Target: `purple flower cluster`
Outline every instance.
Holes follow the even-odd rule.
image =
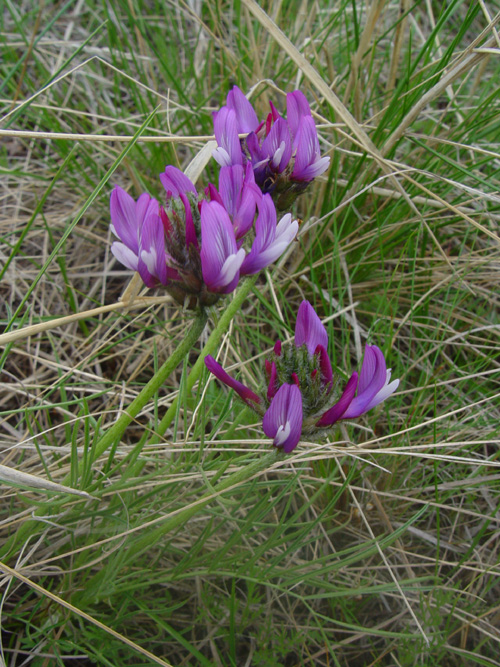
[[[182,304],[207,306],[216,302],[221,294],[231,293],[236,287],[241,276],[257,273],[278,259],[297,234],[298,224],[288,212],[278,223],[275,206],[269,194],[263,194],[255,182],[254,173],[250,165],[235,164],[220,169],[218,190],[211,183],[201,195],[187,176],[173,166],[167,166],[160,178],[166,192],[165,206],[147,194],[142,194],[137,202],[120,187],[116,187],[111,196],[111,230],[120,240],[113,243],[111,249],[116,258],[126,267],[139,273],[147,287],[162,285]]]
[[[262,192],[271,194],[279,210],[288,209],[298,195],[304,191],[311,181],[328,169],[330,158],[321,156],[316,128],[306,97],[298,90],[287,94],[287,119],[283,118],[271,102],[271,110],[265,121],[260,122],[253,107],[239,88],[235,85],[227,97],[227,103],[214,116],[214,130],[218,145],[213,155],[217,162],[222,166],[251,164],[255,175],[255,180]],[[246,134],[246,137],[240,140],[240,134]]]
[[[287,454],[297,446],[302,434],[330,427],[340,420],[353,419],[359,417],[382,402],[398,388],[399,380],[391,381],[391,370],[387,369],[384,356],[379,347],[367,345],[360,373],[354,372],[339,397],[335,389],[336,383],[327,351],[328,339],[326,329],[308,301],[302,301],[297,315],[294,344],[284,346],[278,340],[270,359],[265,361],[266,389],[258,394],[231,377],[212,356],[206,356],[205,363],[210,372],[225,384],[234,389],[243,401],[263,417],[263,431],[272,440],[275,447],[282,448]]]

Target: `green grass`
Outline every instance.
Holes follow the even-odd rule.
[[[156,1],[37,3],[6,1],[1,20],[0,103],[0,155],[0,317],[3,333],[74,314],[72,321],[2,343],[0,354],[0,424],[2,465],[92,494],[88,498],[3,482],[0,540],[2,656],[5,666],[148,665],[324,665],[330,667],[499,665],[499,497],[500,349],[499,290],[500,242],[498,57],[478,47],[499,48],[492,20],[499,7],[456,1],[372,5],[342,1],[260,3],[356,121],[343,117],[252,12],[252,2],[166,3]],[[305,438],[293,453],[245,480],[248,465],[257,470],[271,447],[257,418],[205,372],[191,393],[187,377],[206,341],[206,334],[133,420],[119,440],[103,452],[98,446],[100,429],[112,425],[184,338],[190,316],[167,298],[81,315],[101,306],[116,304],[132,277],[110,255],[109,196],[113,184],[161,196],[158,174],[170,163],[185,169],[212,133],[211,117],[234,83],[249,92],[261,116],[271,98],[283,110],[286,92],[300,86],[311,102],[332,167],[294,206],[303,223],[298,244],[259,279],[234,319],[219,354],[243,381],[260,386],[265,352],[292,333],[300,300],[309,298],[328,327],[331,358],[344,374],[358,368],[364,343],[379,344],[401,384],[396,394],[356,423],[340,426],[325,439]],[[206,494],[212,498],[186,521],[181,518]],[[208,161],[202,181],[216,180],[215,162]],[[226,308],[223,304],[210,314],[209,333]],[[220,492],[232,474],[238,481],[230,491]],[[368,153],[362,130],[374,144]]]

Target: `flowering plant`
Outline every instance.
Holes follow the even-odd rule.
[[[167,166],[160,178],[167,194],[164,207],[148,194],[142,194],[136,202],[118,185],[111,195],[111,230],[120,240],[114,242],[111,249],[116,258],[129,269],[138,271],[147,287],[164,286],[180,304],[188,303],[191,307],[213,305],[224,294],[233,292],[241,276],[255,274],[276,260],[297,235],[298,225],[289,212],[277,223],[276,210],[270,195],[262,193],[256,184],[252,167],[238,164],[221,168],[218,191],[211,183],[201,195],[187,176],[173,166]]]
[[[303,433],[309,433],[332,426],[340,420],[357,418],[383,401],[397,389],[400,380],[390,381],[391,370],[387,369],[384,356],[379,347],[367,345],[360,374],[354,371],[339,397],[336,388],[337,384],[327,352],[328,336],[325,327],[308,301],[302,301],[297,315],[294,344],[284,345],[278,339],[271,356],[265,363],[266,388],[258,394],[230,376],[212,356],[206,356],[205,361],[208,370],[224,383],[236,391],[242,400],[263,418],[263,430],[268,437],[273,439],[273,445],[289,453],[295,448]]]
[[[271,194],[279,210],[283,210],[289,208],[297,196],[304,191],[311,182],[329,167],[330,158],[321,156],[316,128],[306,97],[298,90],[287,94],[287,119],[283,118],[271,102],[271,110],[265,121],[259,122],[255,110],[239,88],[235,85],[227,97],[227,104],[214,114],[214,132],[219,146],[213,153],[214,158],[222,166],[251,164],[255,175],[255,180],[262,192]],[[247,134],[240,141],[239,134]]]

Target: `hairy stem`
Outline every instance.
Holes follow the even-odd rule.
[[[236,313],[254,286],[258,276],[257,275],[249,277],[245,280],[237,291],[234,297],[222,314],[216,326],[209,337],[200,355],[194,365],[187,379],[187,393],[191,392],[195,384],[199,379],[204,367],[204,358],[209,354],[214,353],[222,337],[228,329],[231,322]],[[171,424],[176,412],[179,397],[177,396],[174,400],[161,420],[155,432],[160,436],[164,434]]]

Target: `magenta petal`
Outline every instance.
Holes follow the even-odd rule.
[[[278,119],[283,117],[281,115],[278,111],[274,105],[272,101],[269,102],[270,105],[272,118],[274,122],[278,120]]]
[[[245,275],[256,273],[268,266],[281,256],[284,251],[294,239],[298,230],[298,222],[292,219],[290,214],[286,214],[276,226],[276,210],[270,194],[265,194],[258,205],[259,213],[255,225],[255,238],[250,251],[241,267],[241,273]]]
[[[275,362],[271,362],[269,370],[269,378],[267,394],[267,398],[270,402],[275,395],[278,389],[277,382],[277,368]]]
[[[205,189],[205,193],[209,200],[212,201],[216,201],[222,205],[223,205],[223,202],[221,197],[218,191],[213,184],[210,183]]]
[[[331,426],[340,419],[341,419],[353,400],[358,381],[358,375],[355,371],[349,380],[338,402],[333,405],[329,410],[325,412],[315,426],[322,427]]]
[[[287,122],[280,117],[273,126],[269,134],[264,141],[261,149],[264,156],[270,158],[270,163],[279,174],[285,169],[289,162],[292,155],[292,140],[289,128]]]
[[[252,132],[247,136],[246,141],[246,145],[251,157],[252,165],[262,161],[265,157],[261,149],[258,138],[256,133]]]
[[[252,407],[250,400],[258,404],[261,402],[261,398],[257,394],[240,382],[231,377],[215,359],[211,355],[207,355],[204,360],[205,364],[209,371],[225,384],[237,392],[237,393],[243,401]]]
[[[319,145],[315,123],[311,116],[302,117],[295,140],[296,146],[296,151],[295,162],[292,174],[293,178],[300,181],[309,181],[327,169],[329,162],[329,158],[321,158]],[[314,177],[310,174],[314,172]]]
[[[185,236],[186,248],[193,244],[197,250],[199,246],[195,228],[192,214],[191,205],[188,199],[184,193],[180,193],[179,196],[184,206],[185,210]]]
[[[156,199],[152,198],[148,193],[144,193],[139,196],[136,205],[136,220],[139,225],[142,225],[147,217],[152,214],[157,216],[159,212],[159,205]]]
[[[357,396],[353,400],[348,408],[342,418],[347,419],[358,417],[377,405],[395,391],[399,383],[398,379],[389,384],[391,372],[387,370],[384,356],[380,349],[376,346],[371,346],[367,345],[365,351],[361,372]]]
[[[310,107],[306,98],[301,91],[297,90],[287,94],[287,119],[293,139],[296,137],[300,123],[303,117],[311,115]]]
[[[229,167],[222,167],[219,174],[219,192],[223,204],[230,217],[234,217],[238,207],[244,178],[244,170],[242,165],[237,164]]]
[[[189,178],[180,170],[173,166],[170,165],[165,168],[165,172],[160,175],[160,179],[168,195],[169,194],[175,198],[178,198],[180,193],[185,193],[190,192],[197,196],[197,192],[195,187]]]
[[[210,202],[204,201],[201,206],[201,256],[203,279],[211,291],[228,293],[234,289],[239,279],[240,268],[245,256],[245,252],[242,248],[238,250],[233,228],[227,212],[220,204],[214,201]]]
[[[141,261],[145,264],[147,271],[159,281],[164,286],[167,282],[167,271],[165,249],[165,238],[163,224],[160,217],[156,214],[150,214],[144,222],[141,239],[141,247],[140,256],[139,271],[143,276],[143,271],[141,265]]]
[[[219,147],[223,149],[228,157],[230,162],[227,164],[243,164],[243,159],[240,142],[238,135],[237,120],[235,112],[227,107],[223,107],[217,114],[214,123],[214,131]]]
[[[309,302],[305,300],[300,305],[296,321],[295,336],[295,344],[297,348],[306,343],[308,351],[311,356],[315,353],[318,345],[322,346],[326,351],[328,347],[328,336],[325,328],[318,316]]]
[[[360,374],[359,389],[358,394],[361,394],[365,392],[369,386],[375,374],[377,363],[377,358],[373,346],[366,345],[362,366]]]
[[[233,110],[236,116],[238,133],[248,133],[256,130],[259,125],[258,119],[253,107],[241,90],[236,86],[227,94],[227,107]]]
[[[321,371],[321,377],[323,385],[330,389],[333,382],[333,373],[331,364],[326,348],[321,345],[318,345],[315,351],[315,353],[319,358],[320,367]]]
[[[271,223],[270,219],[267,220],[268,226],[260,231],[260,226],[256,224],[256,237],[254,243],[248,256],[242,267],[242,274],[250,274],[255,273],[267,267],[278,259],[295,238],[298,231],[298,222],[292,219],[290,214],[286,214],[280,221],[276,227]],[[266,194],[265,197],[270,196]]]
[[[274,240],[276,229],[276,210],[270,194],[265,194],[259,204],[259,213],[255,225],[255,237],[251,249],[242,266],[242,273],[246,275],[259,272],[265,265],[261,259],[261,254]]]
[[[365,353],[361,370],[358,395],[368,393],[372,396],[376,394],[386,383],[387,375],[387,369],[385,359],[381,350],[375,345],[371,346],[367,345],[365,349]]]
[[[313,180],[323,173],[328,169],[330,162],[330,157],[324,157],[317,160],[311,164],[301,171],[300,175],[292,174],[292,178],[296,180],[305,182],[309,182]]]
[[[219,181],[219,185],[220,195],[223,203],[232,220],[236,238],[239,239],[245,235],[251,227],[254,221],[257,203],[262,199],[262,194],[260,188],[256,185],[251,164],[247,163],[245,170],[241,165],[234,165],[231,167],[223,167],[220,172]]]
[[[125,245],[137,255],[139,248],[139,237],[140,229],[139,222],[136,217],[136,203],[133,198],[120,187],[116,186],[111,194],[110,203],[110,209],[112,225],[111,229]]]
[[[302,396],[299,388],[295,385],[283,384],[277,392],[263,418],[263,430],[268,437],[273,439],[274,446],[281,448],[287,453],[291,452],[297,445],[301,437],[303,416],[302,407]]]

